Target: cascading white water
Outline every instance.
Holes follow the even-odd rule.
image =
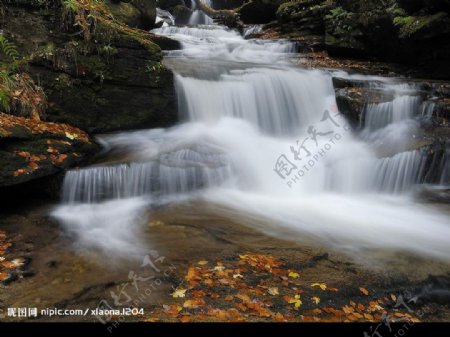
[[[287,59],[295,52],[296,47],[295,43],[290,42],[283,40],[276,41],[246,40],[242,38],[237,31],[232,30],[216,25],[203,25],[196,27],[163,27],[152,31],[153,33],[168,36],[178,40],[182,43],[183,49],[174,51],[167,52],[167,56],[182,57],[186,57],[190,58],[232,62],[247,62],[254,63],[256,59],[260,64],[278,64]],[[210,69],[214,72],[216,70]]]
[[[198,149],[182,149],[169,153],[161,153],[158,160],[108,166],[103,166],[68,172],[64,181],[63,192],[63,201],[69,203],[90,203],[99,202],[110,199],[120,199],[145,196],[156,194],[162,195],[181,194],[222,183],[231,176],[231,169],[228,162],[223,155],[215,153],[203,153]]]
[[[378,158],[378,142],[387,147],[406,142],[417,127],[414,116],[423,114],[414,88],[384,83],[382,79],[374,85],[397,92],[394,101],[367,108],[366,126],[361,135],[353,135],[343,117],[337,113],[334,92],[330,74],[316,70],[304,70],[289,66],[288,54],[294,50],[293,45],[282,41],[245,40],[235,32],[218,26],[195,27],[164,27],[153,32],[171,36],[180,40],[184,48],[181,52],[169,54],[168,63],[175,73],[182,124],[171,129],[131,132],[101,137],[107,148],[126,151],[135,162],[93,167],[69,172],[66,176],[64,186],[65,203],[56,210],[53,215],[78,235],[79,243],[87,247],[101,248],[109,253],[129,254],[129,247],[137,237],[130,234],[125,235],[127,243],[112,238],[116,235],[123,235],[124,227],[117,230],[121,215],[133,234],[136,227],[129,222],[142,222],[142,212],[155,204],[180,203],[194,200],[203,204],[205,210],[232,221],[255,227],[272,235],[286,235],[292,240],[313,240],[337,247],[356,249],[360,247],[402,249],[445,259],[450,257],[450,230],[448,216],[414,202],[407,193],[419,180],[426,163],[421,151],[404,152],[388,157]],[[103,238],[86,238],[90,225],[108,231],[111,246],[104,245]],[[108,225],[109,217],[114,217],[112,226]],[[138,213],[140,221],[130,215]]]
[[[329,98],[334,95],[329,77],[318,71],[299,72],[282,69],[253,68],[242,70],[234,70],[220,76],[218,80],[213,81],[176,75],[176,83],[180,106],[180,111],[192,121],[201,121],[207,123],[215,123],[224,117],[233,117],[247,120],[250,124],[258,126],[261,130],[271,133],[287,136],[299,131],[301,127],[305,127],[326,109]]]
[[[213,22],[212,18],[207,15],[202,11],[198,9],[197,10],[197,5],[195,1],[191,0],[191,8],[193,11],[189,20],[188,24],[191,25],[197,25],[204,24],[209,25],[213,24]],[[210,7],[212,6],[212,1],[210,0],[201,0],[205,3],[204,4]]]

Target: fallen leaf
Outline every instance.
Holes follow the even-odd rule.
[[[184,302],[183,307],[186,308],[195,309],[203,306],[206,304],[204,300],[202,299],[196,299],[192,300],[188,300]]]
[[[183,309],[181,306],[174,304],[176,305],[163,305],[163,308],[166,313],[171,316],[177,316],[179,312]]]
[[[268,293],[271,295],[276,296],[274,295],[279,295],[279,292],[277,287],[269,287],[268,289]]]
[[[204,260],[202,260],[198,262],[198,265],[203,265],[201,266],[208,264],[208,261]]]
[[[181,298],[185,297],[185,296],[187,289],[178,289],[176,290],[171,294],[173,298]]]
[[[318,297],[313,297],[311,298],[312,300],[316,305],[320,303],[320,298]]]
[[[77,138],[77,135],[75,134],[71,134],[73,133],[66,132],[65,135],[67,138],[72,140]]]
[[[345,306],[341,308],[343,309],[344,313],[349,314],[353,313],[354,312],[354,308],[350,306],[346,306],[348,305]]]
[[[362,287],[359,288],[359,289],[364,295],[368,296],[369,294],[368,290]]]
[[[289,272],[288,276],[292,278],[298,278],[299,276],[299,274],[295,272]]]
[[[312,282],[311,287],[316,287],[316,286],[321,288],[322,290],[326,290],[327,288],[326,284],[324,283],[313,283]]]
[[[294,304],[294,306],[297,310],[302,304],[302,302],[300,298],[300,295],[295,295],[295,297],[290,299],[289,299],[288,303],[293,304]]]
[[[28,165],[28,167],[32,169],[33,170],[35,170],[39,168],[39,165],[35,162],[29,162]]]
[[[243,275],[239,274],[233,274],[233,277],[234,279],[239,278],[243,279],[245,277]]]

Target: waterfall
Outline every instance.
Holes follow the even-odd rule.
[[[241,118],[269,133],[284,135],[292,134],[310,123],[326,109],[326,105],[334,95],[330,77],[320,72],[304,72],[275,69],[254,68],[246,70],[237,70],[220,76],[218,80],[212,81],[195,78],[176,76],[176,84],[180,105],[180,112],[191,121],[216,122],[223,117]]]
[[[161,154],[159,161],[139,163],[122,164],[111,166],[103,166],[71,171],[65,177],[63,189],[63,201],[69,203],[96,203],[110,199],[121,199],[145,196],[156,194],[165,196],[180,193],[186,193],[222,183],[231,176],[231,170],[223,155],[212,153],[203,153],[197,150],[189,149],[182,149],[173,153]]]
[[[254,34],[257,34],[261,32],[263,28],[264,25],[260,24],[256,25],[254,25],[246,27],[244,30],[244,38],[246,38]]]
[[[196,2],[193,0],[191,0],[191,8],[193,11],[189,20],[188,24],[191,25],[200,25],[202,24],[207,25],[211,25],[213,24],[213,20],[207,15],[202,11],[198,9],[197,8]],[[210,0],[201,0],[205,3],[204,4],[210,7],[212,6],[212,1]]]
[[[286,41],[246,40],[235,31],[216,25],[194,27],[163,27],[152,32],[179,39],[184,49],[168,53],[167,64],[174,72],[181,123],[175,127],[163,130],[145,130],[100,136],[101,143],[109,150],[122,155],[114,164],[107,163],[68,172],[65,177],[62,204],[52,214],[77,237],[77,243],[87,249],[98,248],[109,254],[128,254],[134,242],[140,242],[141,235],[136,226],[146,222],[146,216],[153,208],[194,201],[201,205],[198,216],[213,216],[293,240],[319,243],[342,249],[382,249],[403,250],[442,259],[450,258],[449,215],[413,201],[411,191],[432,176],[436,183],[449,183],[449,151],[441,152],[430,165],[430,154],[423,150],[411,150],[419,127],[418,119],[433,115],[433,104],[423,102],[415,86],[362,75],[348,75],[367,81],[369,85],[392,94],[393,100],[367,106],[364,112],[364,129],[354,134],[337,108],[330,73],[322,70],[307,70],[292,66],[290,57],[296,45]],[[101,237],[92,237],[92,229],[108,231],[108,240],[118,243],[107,246]]]
[[[372,104],[368,105],[365,111],[365,128],[372,130],[380,129],[394,123],[398,123],[416,116],[419,112],[419,108],[422,101],[420,97],[403,95],[395,98],[393,101],[376,104]]]

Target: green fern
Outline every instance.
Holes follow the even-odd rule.
[[[9,112],[10,104],[10,97],[8,92],[0,87],[0,109],[3,109],[5,112]]]
[[[8,40],[6,37],[1,34],[0,35],[0,50],[8,57],[14,61],[18,60],[19,54],[16,45]]]
[[[67,11],[70,11],[75,13],[77,12],[79,7],[77,2],[74,0],[64,0],[63,3],[64,6]]]

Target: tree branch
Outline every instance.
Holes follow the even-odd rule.
[[[236,19],[237,13],[235,10],[216,10],[204,4],[203,1],[199,0],[194,0],[196,4],[198,9],[199,9],[209,16],[214,18],[221,17],[226,17]]]

